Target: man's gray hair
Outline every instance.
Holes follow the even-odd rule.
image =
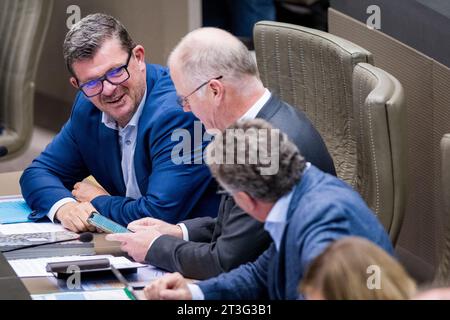
[[[258,72],[255,60],[245,45],[237,38],[225,31],[217,28],[206,27],[195,30],[186,35],[173,50],[169,57],[168,62],[169,67],[173,67],[174,63],[178,66],[186,81],[189,81],[194,86],[215,77],[222,76],[224,80],[234,84],[245,76],[257,76]]]
[[[278,129],[274,129],[269,123],[261,119],[239,121],[227,129],[221,137],[215,139],[208,147],[207,152],[208,157],[207,161],[212,174],[225,189],[232,192],[242,191],[257,199],[269,202],[275,202],[290,192],[300,180],[306,163],[295,144],[288,140],[287,136]],[[277,165],[278,169],[276,173],[267,175],[261,173],[263,169],[272,165],[265,156],[270,155],[270,161],[278,161]],[[233,161],[215,161],[219,153],[224,160],[228,154],[233,154]],[[273,139],[277,140],[277,144],[273,143]],[[258,154],[255,160],[251,158]],[[256,141],[254,141],[256,132]]]
[[[124,26],[116,19],[112,16],[100,13],[96,13],[87,16],[74,25],[72,27],[67,34],[63,46],[63,53],[66,64],[70,72],[74,75],[72,66],[74,62],[79,61],[92,59],[103,44],[107,40],[115,38],[119,39],[124,50],[128,52],[134,48],[135,44]]]

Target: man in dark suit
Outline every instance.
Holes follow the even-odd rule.
[[[343,237],[352,235],[366,238],[378,245],[390,254],[394,253],[389,237],[374,213],[369,209],[360,195],[349,186],[335,177],[325,173],[304,160],[296,146],[264,120],[255,120],[239,121],[224,133],[221,139],[215,139],[208,147],[208,155],[214,155],[208,162],[213,175],[224,188],[231,194],[238,205],[250,215],[264,224],[264,228],[270,233],[273,243],[255,262],[245,264],[229,272],[195,284],[190,284],[178,273],[167,275],[149,284],[145,289],[145,294],[148,299],[220,299],[247,300],[260,299],[289,300],[298,298],[297,288],[309,263],[334,241]],[[270,175],[263,171],[274,164],[277,169]],[[234,162],[223,161],[227,155],[233,155]],[[269,155],[267,162],[262,155]]]
[[[217,186],[205,165],[175,164],[170,156],[177,142],[172,140],[172,132],[183,129],[193,133],[195,118],[192,113],[184,113],[177,101],[176,92],[167,69],[161,66],[145,63],[145,52],[143,46],[135,44],[122,24],[111,16],[95,13],[84,18],[69,31],[64,42],[64,56],[71,75],[70,82],[80,91],[76,97],[71,116],[60,132],[46,149],[24,172],[20,180],[23,196],[34,211],[29,218],[37,220],[47,216],[52,220],[60,221],[65,227],[74,231],[83,231],[94,228],[88,224],[87,219],[91,212],[95,211],[124,225],[143,217],[154,217],[174,224],[183,219],[216,214],[220,199],[216,194]],[[93,176],[103,188],[81,181],[89,175]]]
[[[236,38],[227,32],[216,28],[202,28],[190,33],[179,43],[170,56],[168,62],[173,80],[185,111],[192,111],[210,131],[222,131],[237,120],[259,118],[265,119],[288,134],[309,161],[324,171],[336,175],[333,162],[319,134],[304,113],[284,103],[265,88],[258,77],[256,63],[247,48]],[[232,197],[223,195],[217,219],[201,218],[184,221],[177,225],[172,225],[153,219],[143,219],[130,224],[129,228],[139,232],[129,235],[109,235],[107,239],[124,242],[122,248],[137,261],[146,262],[169,271],[177,271],[190,278],[201,279],[212,277],[234,268],[243,263],[256,259],[270,244],[270,237],[264,230],[263,225],[249,216],[237,206]]]

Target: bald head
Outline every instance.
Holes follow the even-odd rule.
[[[224,80],[234,83],[250,76],[257,77],[257,70],[256,63],[245,45],[238,39],[231,34],[221,29],[208,27],[195,30],[186,35],[175,48],[169,56],[168,63],[170,70],[176,68],[178,72],[184,75],[185,80],[194,84],[200,83],[208,79],[223,76]]]
[[[219,46],[222,45],[227,47],[230,46],[234,46],[236,47],[241,45],[241,41],[230,33],[222,29],[211,27],[203,27],[205,28],[200,28],[193,31],[189,33],[185,36],[180,44],[183,43],[196,42],[200,44],[201,43]]]

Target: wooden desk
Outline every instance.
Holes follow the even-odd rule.
[[[52,277],[37,277],[33,278],[22,278],[22,281],[27,289],[31,294],[42,294],[60,292],[61,289],[56,278]],[[100,255],[104,255],[108,254],[116,256],[124,256],[123,252],[120,250],[120,246],[118,242],[110,242],[105,240],[105,234],[94,234],[94,245],[96,253]]]

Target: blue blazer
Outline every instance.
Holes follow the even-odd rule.
[[[309,263],[318,255],[333,241],[345,236],[358,236],[363,237],[377,244],[389,253],[393,255],[393,249],[388,236],[380,222],[368,207],[360,196],[342,181],[311,166],[304,174],[300,182],[296,187],[287,213],[287,223],[278,252],[273,243],[255,262],[242,265],[238,268],[214,278],[198,283],[206,299],[298,299],[297,287]]]
[[[220,198],[216,195],[217,187],[205,164],[174,164],[170,158],[173,147],[180,144],[180,140],[171,141],[172,132],[176,129],[184,129],[189,131],[193,138],[194,121],[198,121],[192,114],[184,112],[177,102],[176,92],[167,69],[160,66],[147,64],[147,92],[146,103],[139,121],[134,161],[136,177],[142,197],[136,200],[125,197],[126,191],[121,168],[121,157],[118,139],[118,131],[110,129],[101,123],[102,112],[80,93],[77,95],[70,118],[60,132],[43,152],[24,172],[20,180],[23,197],[34,211],[30,217],[34,221],[45,216],[54,203],[63,198],[72,197],[71,191],[75,184],[91,174],[112,196],[100,196],[91,201],[95,208],[103,215],[125,225],[132,221],[144,217],[154,217],[172,223],[189,218],[217,215]]]

